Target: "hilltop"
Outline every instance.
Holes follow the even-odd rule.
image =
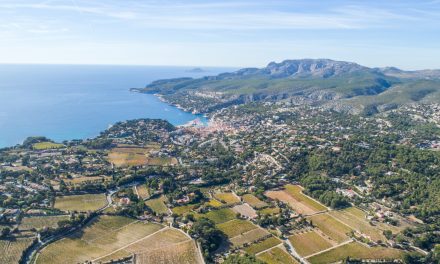
[[[159,94],[164,100],[190,111],[208,113],[223,107],[255,101],[284,101],[296,104],[308,104],[319,105],[336,110],[357,113],[374,110],[373,112],[393,109],[402,105],[419,102],[426,103],[435,102],[440,99],[440,70],[404,71],[394,67],[380,68],[370,68],[352,62],[338,61],[327,59],[302,59],[298,60],[286,60],[279,63],[272,62],[263,68],[246,68],[233,72],[199,78],[180,78],[155,81],[138,91]]]

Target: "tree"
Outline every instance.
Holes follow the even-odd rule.
[[[11,229],[9,227],[5,227],[5,228],[1,230],[0,237],[0,238],[4,238],[8,237],[11,232]]]
[[[199,241],[203,249],[206,253],[205,254],[206,257],[209,257],[209,254],[217,249],[225,238],[223,232],[216,228],[215,223],[211,220],[206,218],[202,218],[195,222],[190,230],[189,234],[198,241]]]

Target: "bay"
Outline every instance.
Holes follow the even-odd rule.
[[[197,118],[203,117],[182,111],[161,101],[153,95],[130,92],[129,88],[138,88],[158,79],[182,77],[201,77],[207,75],[215,75],[219,73],[232,70],[228,68],[206,68],[204,72],[192,72],[190,67],[140,66],[63,65],[6,65],[0,65],[0,147],[12,146],[21,142],[29,136],[45,136],[56,141],[91,138],[95,136],[116,122],[130,119],[143,118],[158,118],[167,120],[174,125],[181,125]]]

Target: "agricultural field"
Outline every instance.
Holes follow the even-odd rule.
[[[111,180],[111,177],[97,176],[80,176],[82,177],[77,177],[70,179],[63,179],[66,184],[69,185],[77,185],[83,183],[90,182],[95,183],[99,182],[103,182]]]
[[[256,228],[231,238],[229,240],[234,246],[239,247],[243,246],[245,244],[251,243],[257,240],[264,239],[262,238],[268,237],[271,235],[267,230],[260,227]]]
[[[223,205],[222,203],[217,200],[213,199],[210,199],[209,201],[205,203],[206,206],[210,206],[215,208],[222,207]]]
[[[61,215],[59,216],[40,216],[24,217],[21,221],[21,222],[19,226],[19,230],[29,230],[33,228],[38,229],[36,230],[41,229],[45,227],[53,227],[51,228],[57,227],[57,223],[60,221],[69,219],[69,215]]]
[[[240,199],[233,193],[226,192],[224,193],[216,193],[214,194],[214,198],[215,198],[221,202],[226,204],[228,205],[232,205],[240,202]]]
[[[244,220],[239,219],[235,219],[221,224],[216,225],[222,231],[230,238],[234,237],[254,229],[258,227],[251,222]]]
[[[366,219],[365,215],[361,216],[363,212],[356,208],[353,207],[342,210],[332,211],[329,214],[333,216],[333,217],[349,226],[355,230],[368,236],[372,241],[387,241],[382,231],[375,227],[369,224],[368,220]]]
[[[194,241],[180,230],[166,227],[157,232],[138,241],[127,245],[118,250],[94,260],[98,262],[106,262],[112,260],[114,260],[132,255],[136,255],[136,263],[174,263],[178,264],[183,263],[202,263],[202,259]]]
[[[261,215],[275,215],[280,213],[280,208],[276,207],[269,207],[262,209],[258,211]]]
[[[63,146],[65,145],[61,144],[50,142],[40,142],[32,145],[32,148],[35,150],[40,150],[57,149],[65,147]]]
[[[255,196],[251,194],[246,194],[242,196],[243,201],[247,203],[251,206],[256,209],[260,209],[268,206],[268,204],[266,202],[262,201],[258,198]]]
[[[302,193],[302,187],[298,185],[294,185],[289,184],[285,185],[285,192],[295,199],[297,202],[304,206],[309,208],[313,211],[315,212],[324,211],[328,209],[323,205],[310,197]],[[298,206],[298,208],[302,208],[302,206]]]
[[[36,263],[75,263],[102,258],[120,250],[129,245],[146,238],[148,236],[164,228],[162,225],[151,223],[137,221],[129,218],[118,216],[99,216],[81,230],[74,233],[43,248],[37,257]]]
[[[352,231],[349,227],[337,220],[327,213],[323,214],[320,214],[312,216],[308,218],[314,226],[318,227],[325,235],[339,243],[343,242],[348,240],[349,238],[348,234]]]
[[[276,247],[257,255],[257,258],[267,263],[268,264],[299,264],[299,262],[294,259],[288,252],[283,249],[279,247]]]
[[[147,165],[148,161],[148,155],[151,150],[147,148],[135,147],[119,147],[111,150],[109,154],[108,153],[108,158],[109,162],[114,164],[115,166],[119,167],[134,166],[138,166]]]
[[[391,260],[396,259],[400,259],[402,256],[402,251],[395,249],[391,248],[379,247],[373,247],[369,248],[357,242],[352,242],[323,253],[308,258],[309,262],[313,264],[322,264],[331,263],[342,260],[346,259],[348,257],[360,259],[387,259]]]
[[[185,215],[191,212],[196,206],[197,205],[192,204],[190,205],[178,206],[171,209],[173,213],[177,214],[178,215]]]
[[[163,195],[158,198],[152,199],[145,201],[145,204],[155,212],[155,213],[160,214],[168,214],[169,212],[169,210],[165,204],[166,200],[166,197]]]
[[[325,239],[321,236],[315,231],[305,231],[307,232],[299,233],[295,234],[289,237],[289,240],[299,255],[304,257],[312,254],[329,248],[333,246],[329,241]]]
[[[18,263],[22,255],[22,252],[31,245],[34,238],[18,238],[12,241],[8,240],[0,240],[0,263],[5,264],[13,264]]]
[[[251,206],[246,203],[242,204],[240,204],[233,207],[232,210],[237,213],[245,217],[252,218],[250,219],[257,217],[257,213],[256,212]]]
[[[253,254],[254,255],[258,253],[276,246],[282,243],[283,242],[279,239],[273,236],[270,237],[257,243],[253,243],[253,244],[245,248],[244,249],[245,252],[249,254]]]
[[[141,184],[134,187],[135,188],[137,192],[134,193],[137,193],[139,195],[140,199],[142,199],[144,200],[150,197],[150,192],[148,187],[144,184]]]
[[[107,202],[105,194],[87,194],[83,195],[76,195],[64,196],[56,197],[54,207],[63,211],[95,211],[107,205]]]
[[[212,210],[205,214],[196,214],[195,217],[198,218],[205,217],[211,220],[217,224],[219,224],[232,220],[236,218],[236,213],[230,209],[228,208],[222,208],[224,209]]]

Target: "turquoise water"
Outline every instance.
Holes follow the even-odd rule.
[[[180,125],[200,117],[180,110],[161,101],[153,95],[142,94],[130,92],[128,88],[143,87],[150,82],[158,79],[180,77],[200,77],[206,75],[213,75],[232,69],[209,68],[205,73],[191,73],[188,67],[125,66],[84,66],[62,65],[0,65],[0,147],[11,146],[20,143],[28,136],[45,136],[57,141],[89,138],[95,136],[116,122],[136,118],[158,118],[165,119],[175,125]]]

